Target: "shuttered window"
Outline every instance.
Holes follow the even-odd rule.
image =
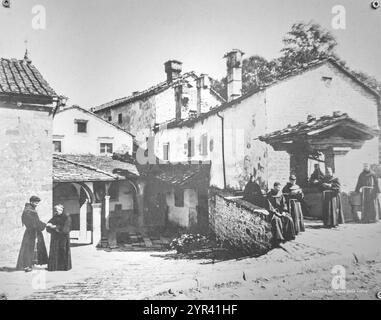
[[[188,141],[188,157],[193,157],[195,153],[195,143],[194,138],[189,138]]]
[[[164,160],[168,161],[169,159],[169,151],[170,145],[169,143],[165,143],[164,145],[163,143],[163,160]]]
[[[208,138],[207,134],[203,134],[200,139],[201,140],[200,143],[200,154],[203,155],[207,155],[208,153]]]

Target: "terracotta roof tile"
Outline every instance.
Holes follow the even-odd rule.
[[[122,179],[126,178],[116,173],[115,172],[119,169],[129,172],[131,176],[138,176],[139,172],[134,164],[118,161],[106,156],[98,156],[89,154],[85,155],[59,154],[55,154],[53,157],[53,181],[58,182],[92,181],[110,181]]]
[[[260,136],[259,140],[268,142],[275,139],[278,140],[285,140],[290,139],[296,136],[299,138],[306,136],[323,129],[329,128],[335,125],[346,125],[350,124],[353,125],[359,130],[364,133],[364,138],[369,138],[369,139],[378,134],[379,130],[375,128],[372,128],[349,117],[347,113],[342,113],[337,111],[332,114],[334,115],[325,115],[318,118],[311,118],[304,122],[300,122],[297,124],[292,126],[290,125],[284,129],[275,131],[266,135]]]
[[[188,78],[192,77],[192,78],[196,79],[197,75],[192,71],[180,75],[178,78],[171,82],[164,81],[145,90],[138,92],[127,97],[116,99],[110,102],[105,103],[99,106],[92,108],[92,112],[97,112],[105,109],[112,108],[121,104],[130,103],[138,100],[143,99],[152,95],[157,94],[169,88],[182,83],[186,83]],[[214,89],[210,89],[211,93],[217,97],[221,102],[225,102],[225,99],[220,96]]]
[[[50,97],[56,97],[57,95],[42,76],[38,70],[27,60],[8,59],[2,58],[0,60],[0,94],[5,94],[28,95]]]
[[[142,174],[148,177],[155,178],[162,181],[175,186],[184,186],[192,182],[196,179],[202,179],[207,177],[209,173],[210,169],[210,163],[196,164],[173,164],[169,163],[167,164],[161,164],[141,166],[139,170]]]

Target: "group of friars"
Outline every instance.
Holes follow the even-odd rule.
[[[53,216],[47,223],[42,222],[39,217],[36,209],[41,200],[38,196],[32,196],[26,204],[21,217],[22,223],[26,229],[23,237],[17,262],[16,269],[23,270],[27,272],[32,271],[33,264],[43,265],[47,264],[47,271],[66,271],[72,268],[71,262],[70,237],[71,220],[70,215],[66,214],[62,205],[55,205]],[[50,251],[48,256],[42,231],[45,229],[51,234]]]
[[[259,207],[264,208],[269,211],[271,220],[274,246],[286,241],[293,240],[298,233],[305,230],[303,217],[308,215],[309,207],[304,199],[304,194],[302,189],[296,182],[296,175],[291,175],[287,184],[282,188],[280,182],[275,182],[273,188],[266,194],[263,193],[258,183],[254,181],[253,175],[251,176],[243,192],[243,199]],[[343,208],[340,194],[341,190],[340,180],[334,175],[332,168],[327,167],[325,175],[321,170],[319,164],[314,164],[314,171],[309,180],[310,187],[318,188],[322,194],[322,218],[324,226],[328,228],[336,227],[344,222]],[[362,201],[362,222],[367,223],[379,221],[379,206],[378,195],[380,191],[378,180],[375,174],[371,169],[369,164],[365,162],[362,173],[359,176],[355,191],[361,195]]]

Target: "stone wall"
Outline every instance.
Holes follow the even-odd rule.
[[[211,191],[211,197],[209,201],[210,210],[209,215],[210,228],[218,240],[222,241],[225,246],[241,252],[253,254],[261,254],[271,249],[272,234],[271,229],[271,224],[267,215],[258,211],[256,207],[250,203],[238,198],[232,198],[217,192]]]
[[[0,191],[0,262],[10,262],[16,264],[17,254],[22,240],[24,229],[21,222],[21,214],[25,204],[29,199],[31,195],[38,195],[42,200],[38,208],[40,219],[45,221],[51,217],[52,211],[52,118],[47,111],[24,110],[17,108],[8,108],[0,101],[0,174],[1,178]],[[48,242],[47,234],[45,232],[46,240]]]

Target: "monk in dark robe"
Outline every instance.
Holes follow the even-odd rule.
[[[265,206],[265,198],[260,187],[258,183],[255,182],[252,175],[251,175],[249,180],[244,189],[243,196],[243,200],[247,201],[259,207],[264,208]]]
[[[359,176],[355,191],[362,194],[362,222],[367,223],[375,222],[379,220],[379,211],[378,194],[380,193],[380,189],[378,179],[375,174],[370,168],[370,164],[366,163],[363,170]]]
[[[323,201],[322,208],[323,211],[322,214],[324,226],[330,228],[335,227],[339,224],[344,223],[344,218],[343,214],[341,198],[340,194],[341,186],[338,178],[333,176],[333,172],[331,168],[327,168],[327,174],[321,182],[320,189],[323,193],[322,200]]]
[[[269,204],[268,210],[272,214],[271,219],[273,237],[274,241],[274,245],[276,246],[283,242],[295,239],[295,231],[294,224],[292,218],[287,211],[287,206],[285,198],[282,193],[281,186],[279,182],[274,182],[274,188],[267,194],[268,206]]]
[[[309,181],[310,185],[313,186],[320,186],[321,182],[324,178],[325,176],[321,170],[319,164],[315,164],[314,167],[314,171],[311,175]]]
[[[286,185],[282,190],[284,196],[286,200],[288,211],[291,215],[294,222],[295,232],[296,236],[299,232],[305,231],[304,223],[303,206],[307,207],[304,201],[304,195],[302,190],[296,183],[296,176],[291,174],[289,181]]]
[[[46,227],[48,232],[51,234],[50,252],[49,254],[48,271],[66,271],[72,268],[71,258],[70,241],[70,236],[71,220],[70,215],[64,213],[64,209],[62,205],[56,205],[55,208],[55,213],[52,219],[48,223]]]
[[[17,262],[16,269],[28,272],[32,271],[32,268],[35,263],[41,265],[47,263],[48,259],[47,252],[42,232],[45,228],[45,224],[39,218],[36,208],[41,200],[38,196],[31,196],[29,203],[26,203],[22,215],[22,223],[26,228],[23,238]]]

